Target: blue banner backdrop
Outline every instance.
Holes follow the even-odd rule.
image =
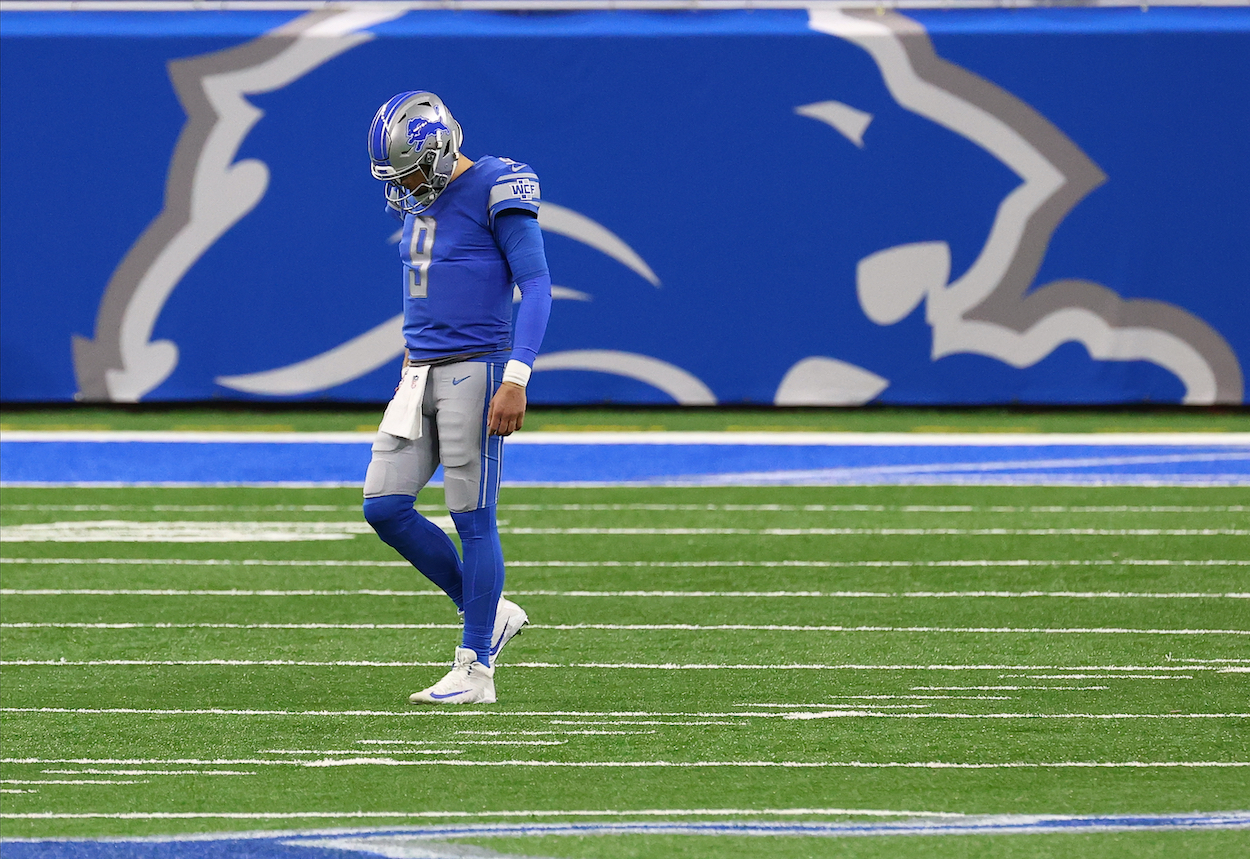
[[[380,185],[368,175],[365,132],[376,107],[396,92],[417,88],[440,93],[464,126],[467,155],[502,155],[531,163],[543,182],[542,224],[558,299],[530,393],[534,403],[832,404],[1091,403],[1133,402],[1242,403],[1250,345],[1250,10],[1139,8],[853,12],[846,10],[508,13],[405,10],[383,4],[308,12],[0,13],[0,266],[0,398],[6,401],[271,399],[386,400],[399,373],[401,284],[394,222],[382,212]]]

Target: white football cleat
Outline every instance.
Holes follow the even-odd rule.
[[[408,697],[411,703],[444,704],[495,703],[496,697],[493,675],[493,669],[482,664],[474,650],[457,646],[452,669],[437,683]]]
[[[492,664],[494,664],[498,655],[509,641],[521,632],[524,626],[528,625],[528,615],[520,606],[502,597],[498,603],[493,630],[490,654]]]

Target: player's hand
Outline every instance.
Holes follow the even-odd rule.
[[[491,400],[488,412],[488,427],[491,435],[507,436],[522,427],[527,403],[525,387],[509,382],[504,382],[499,387]]]

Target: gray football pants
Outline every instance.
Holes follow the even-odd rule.
[[[369,498],[391,495],[416,495],[428,483],[439,464],[443,466],[446,501],[449,511],[459,513],[496,505],[498,498],[502,460],[502,437],[489,435],[486,423],[488,403],[501,382],[504,362],[466,361],[431,367],[421,407],[422,434],[419,439],[409,440],[378,431],[372,447],[372,458],[365,476],[364,497]]]

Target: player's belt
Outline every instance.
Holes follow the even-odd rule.
[[[483,351],[442,357],[431,359],[427,358],[419,359],[414,359],[411,350],[407,350],[404,365],[405,367],[416,366],[438,366],[456,363],[491,354],[491,351]]]

